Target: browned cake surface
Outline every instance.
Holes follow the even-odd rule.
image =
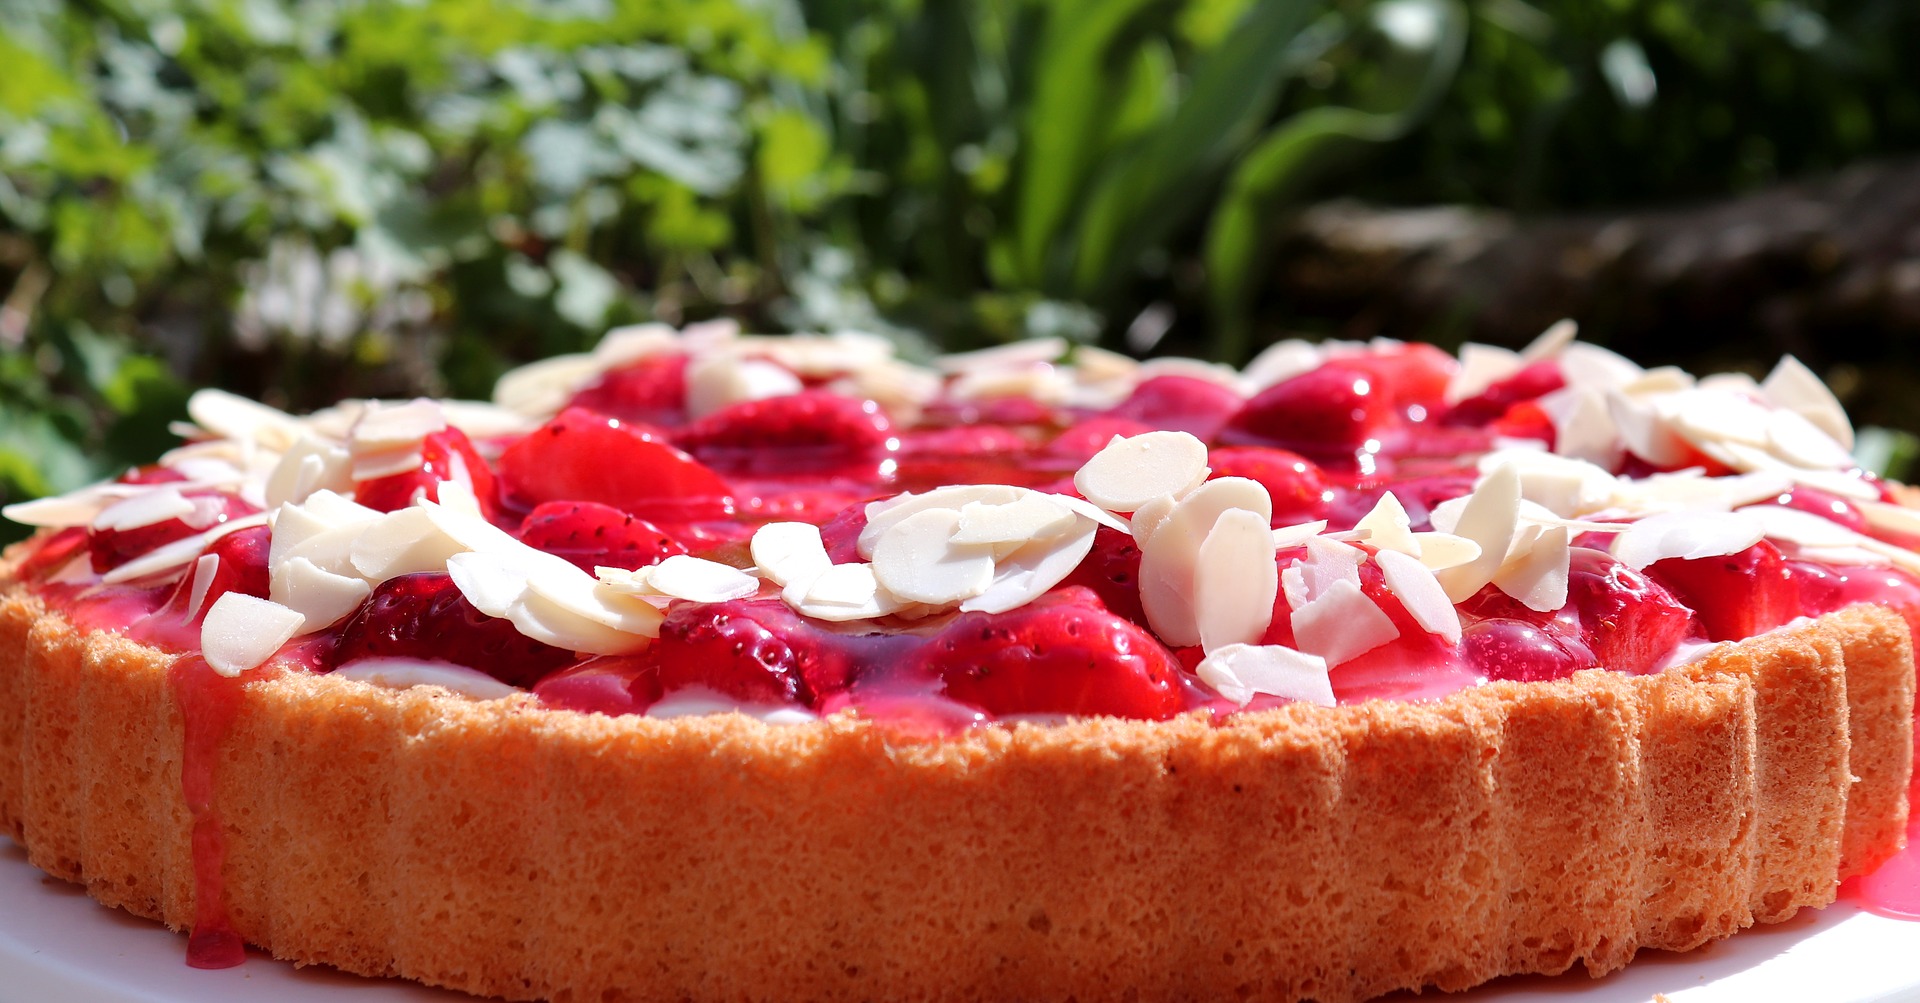
[[[1195,717],[1157,724],[1106,719],[977,729],[944,741],[912,741],[850,718],[779,727],[736,715],[661,720],[541,710],[528,698],[479,703],[425,687],[398,693],[328,676],[265,675],[247,684],[245,706],[219,757],[217,803],[227,838],[227,899],[238,932],[281,957],[522,999],[1215,999],[1239,995],[1336,1003],[1427,984],[1456,990],[1508,972],[1613,971],[1644,947],[1683,949],[1833,898],[1838,880],[1891,853],[1905,824],[1914,675],[1906,628],[1896,615],[1864,606],[1728,648],[1684,669],[1642,678],[1590,671],[1553,684],[1493,684],[1427,704],[1295,705],[1212,726]],[[98,900],[183,927],[193,912],[187,814],[179,789],[182,721],[166,684],[167,655],[109,635],[82,636],[19,591],[0,600],[0,820],[44,870],[83,883]]]

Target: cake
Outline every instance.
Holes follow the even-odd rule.
[[[1511,972],[1615,971],[1643,948],[1684,950],[1833,901],[1839,884],[1901,851],[1912,775],[1919,515],[1848,457],[1852,431],[1832,394],[1791,358],[1764,380],[1643,369],[1555,328],[1522,353],[1469,345],[1458,358],[1404,343],[1277,344],[1243,370],[1033,341],[912,366],[866,335],[752,337],[711,325],[614,331],[593,353],[540,362],[504,377],[492,402],[350,402],[300,419],[211,390],[195,395],[184,447],[115,481],[6,510],[42,532],[7,554],[0,612],[0,820],[38,866],[109,904],[189,930],[190,962],[230,964],[244,941],[288,959],[516,999],[1365,999],[1400,988],[1462,989]]]

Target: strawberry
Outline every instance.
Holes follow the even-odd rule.
[[[1211,440],[1225,423],[1243,406],[1244,400],[1237,391],[1212,381],[1195,377],[1170,374],[1150,378],[1139,383],[1124,401],[1105,412],[1106,417],[1138,422],[1150,428],[1184,431],[1204,440]]]
[[[195,503],[196,511],[187,515],[125,530],[100,529],[91,531],[87,540],[93,571],[103,573],[166,544],[203,532],[221,523],[258,512],[258,508],[240,498],[213,490],[184,491],[184,496]]]
[[[652,663],[644,654],[638,655],[595,657],[543,677],[531,689],[544,705],[559,709],[614,715],[642,712],[660,697]]]
[[[733,488],[712,470],[663,440],[659,433],[583,409],[569,407],[542,427],[509,446],[499,460],[501,493],[527,506],[552,501],[598,502],[656,522],[726,519],[734,510]]]
[[[1871,530],[1858,506],[1847,499],[1834,494],[1803,486],[1797,485],[1772,500],[1780,505],[1820,516],[1845,528],[1861,534],[1870,534]]]
[[[1507,414],[1514,405],[1535,400],[1566,385],[1558,360],[1549,359],[1530,364],[1508,377],[1493,383],[1476,395],[1459,401],[1441,418],[1444,424],[1456,426],[1484,426]]]
[[[1080,586],[1092,591],[1107,609],[1137,625],[1147,625],[1139,592],[1139,572],[1141,552],[1131,535],[1103,526],[1097,530],[1091,551],[1062,583],[1066,586]]]
[[[852,679],[856,662],[839,646],[823,642],[824,632],[805,622],[779,600],[737,600],[719,604],[676,603],[669,612],[657,640],[644,654],[654,666],[659,691],[665,695],[689,687],[704,687],[746,705],[813,705],[820,696],[845,689]]]
[[[691,423],[674,438],[677,443],[702,462],[730,474],[782,475],[800,473],[876,477],[880,464],[899,448],[890,421],[875,402],[850,398],[820,389],[791,395],[736,403]]]
[[[1734,555],[1689,560],[1673,559],[1658,561],[1647,568],[1647,574],[1695,612],[1709,641],[1721,641],[1745,639],[1786,623],[1799,614],[1800,592],[1778,547],[1764,540]]]
[[[497,489],[494,474],[464,433],[457,428],[449,427],[424,437],[420,445],[421,464],[415,469],[358,483],[354,491],[355,501],[377,511],[390,512],[412,505],[417,496],[437,501],[440,483],[455,478],[455,457],[471,483],[483,513],[490,517],[497,509]]]
[[[474,668],[511,685],[529,687],[549,673],[576,661],[570,652],[533,640],[520,633],[509,620],[488,617],[472,606],[446,573],[406,574],[381,583],[341,628],[338,641],[324,665],[328,670],[362,658],[388,657],[447,662]]]
[[[669,556],[688,553],[688,549],[653,523],[597,502],[544,502],[527,515],[518,532],[521,542],[564,558],[589,573],[598,565],[632,569],[655,564]]]
[[[1217,440],[1223,444],[1273,446],[1296,451],[1320,463],[1353,467],[1359,454],[1377,452],[1380,440],[1398,420],[1391,398],[1374,385],[1373,377],[1365,371],[1335,362],[1269,387],[1248,401],[1222,428]]]
[[[869,502],[863,501],[845,507],[821,526],[823,544],[834,563],[856,563],[866,559],[858,553],[857,540],[867,524],[866,508]]]
[[[1334,497],[1319,466],[1296,453],[1280,449],[1252,446],[1215,448],[1209,452],[1210,479],[1222,477],[1243,477],[1257,481],[1267,488],[1272,504],[1272,521],[1275,526],[1293,525],[1326,517]]]
[[[55,573],[88,547],[90,534],[85,527],[76,526],[62,529],[43,539],[24,542],[23,547],[30,548],[21,558],[14,575],[23,580],[36,580]]]
[[[1567,602],[1561,611],[1541,613],[1530,609],[1490,585],[1460,605],[1463,612],[1477,619],[1505,618],[1556,629],[1561,636],[1577,638],[1593,654],[1601,668],[1637,674],[1656,670],[1679,642],[1693,631],[1693,613],[1657,582],[1600,551],[1574,547],[1571,555]]]
[[[1542,681],[1563,678],[1579,670],[1596,667],[1599,663],[1582,642],[1567,635],[1557,623],[1538,624],[1523,619],[1494,617],[1464,627],[1460,650],[1467,662],[1493,680]]]
[[[1407,512],[1413,528],[1418,532],[1431,529],[1430,516],[1433,508],[1445,501],[1472,493],[1476,477],[1472,472],[1458,472],[1397,480],[1391,484],[1376,484],[1366,488],[1336,488],[1327,516],[1330,530],[1341,531],[1350,529],[1376,506],[1382,496],[1390,489]]]
[[[579,391],[568,406],[585,408],[622,420],[670,427],[685,423],[686,413],[688,356],[673,353],[653,356],[608,371],[598,380]]]
[[[1420,343],[1383,344],[1355,353],[1334,355],[1330,361],[1366,372],[1371,376],[1377,391],[1386,394],[1402,409],[1414,406],[1437,410],[1443,401],[1446,390],[1458,370],[1458,364],[1450,354],[1434,346]]]
[[[271,535],[269,527],[257,526],[225,534],[208,546],[204,555],[218,558],[213,576],[192,615],[187,614],[193,600],[198,564],[189,564],[168,593],[166,598],[153,612],[130,625],[128,635],[136,640],[170,650],[192,651],[200,641],[199,630],[207,611],[224,593],[235,592],[260,598],[269,596],[268,557]]]
[[[1102,416],[1085,419],[1060,432],[1044,449],[1045,456],[1076,468],[1108,445],[1115,436],[1129,438],[1155,429],[1152,425],[1129,418]]]
[[[1487,424],[1485,428],[1490,434],[1511,439],[1528,439],[1543,443],[1548,451],[1552,451],[1558,432],[1549,414],[1535,401],[1522,401],[1515,404],[1504,413]]]
[[[1107,715],[1160,721],[1183,710],[1183,694],[1178,664],[1168,649],[1143,629],[1108,611],[1089,589],[1070,587],[1056,590],[1027,605],[1002,613],[968,612],[957,617],[913,655],[908,671],[944,680],[946,697],[1000,716],[1027,714]]]

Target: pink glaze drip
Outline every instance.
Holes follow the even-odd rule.
[[[182,792],[192,820],[191,852],[194,875],[194,916],[187,949],[187,964],[193,968],[216,969],[236,967],[244,961],[244,942],[232,928],[225,905],[223,869],[225,849],[224,835],[215,805],[216,770],[221,744],[241,708],[241,681],[220,676],[201,657],[195,655],[178,658],[169,672],[169,683],[182,714],[184,730],[181,769]]]

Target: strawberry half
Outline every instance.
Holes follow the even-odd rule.
[[[258,512],[258,508],[237,497],[213,490],[183,492],[185,498],[195,503],[196,511],[187,515],[125,530],[102,529],[89,532],[87,544],[93,569],[96,573],[103,573],[169,543],[204,532],[221,523]]]
[[[446,573],[419,573],[400,576],[381,583],[340,629],[339,639],[324,665],[328,670],[361,658],[390,657],[446,662],[471,667],[512,685],[530,687],[543,676],[575,661],[573,653],[525,637],[508,620],[489,617],[472,606]]]
[[[662,439],[657,432],[580,408],[568,408],[544,426],[509,446],[500,458],[498,470],[503,494],[531,507],[549,501],[597,502],[659,523],[725,519],[734,511],[733,488],[718,474]]]
[[[1462,612],[1476,619],[1508,619],[1550,628],[1585,645],[1602,668],[1635,674],[1653,671],[1693,629],[1693,614],[1660,584],[1600,551],[1577,547],[1571,552],[1567,602],[1561,611],[1541,613],[1528,608],[1490,585],[1460,605]]]
[[[1216,448],[1210,451],[1208,461],[1212,471],[1208,479],[1223,477],[1242,477],[1254,480],[1265,486],[1272,501],[1272,525],[1277,526],[1294,525],[1327,517],[1334,496],[1320,467],[1299,454],[1280,449],[1248,446]]]
[[[597,502],[544,502],[527,515],[518,533],[522,543],[561,557],[590,574],[597,565],[633,569],[658,563],[666,557],[690,552],[687,548],[653,523]]]
[[[1023,607],[997,614],[977,612],[960,615],[915,654],[909,671],[944,680],[946,697],[1000,716],[1027,714],[1107,715],[1154,720],[1168,719],[1184,709],[1178,664],[1166,647],[1138,626],[1108,611],[1090,590],[1071,587],[1059,589]]]
[[[622,420],[670,427],[685,423],[686,415],[688,356],[674,353],[654,356],[606,372],[600,379],[581,390],[569,401],[569,406],[586,408]]]
[[[424,437],[420,445],[421,464],[415,469],[358,483],[354,490],[355,501],[377,511],[390,512],[412,505],[417,496],[436,501],[440,484],[455,477],[455,457],[472,485],[483,514],[491,517],[498,508],[496,480],[492,471],[464,433],[457,428],[449,427]]]
[[[850,398],[822,390],[732,404],[691,423],[674,440],[698,460],[718,470],[735,475],[778,475],[804,473],[870,478],[878,475],[879,465],[898,449],[891,422],[875,402]]]
[[[1245,402],[1237,391],[1210,380],[1174,374],[1151,377],[1139,383],[1124,401],[1105,412],[1106,417],[1136,421],[1150,428],[1184,431],[1204,440],[1211,440]]]
[[[1791,621],[1800,611],[1800,590],[1779,548],[1764,540],[1737,554],[1692,560],[1674,559],[1659,561],[1646,568],[1648,575],[1696,613],[1709,641],[1729,641],[1751,637]]]
[[[1324,465],[1355,466],[1357,453],[1377,451],[1378,443],[1399,419],[1391,397],[1375,384],[1374,377],[1366,371],[1336,362],[1269,387],[1247,402],[1222,429],[1218,438],[1222,444],[1274,446],[1300,453]]]

